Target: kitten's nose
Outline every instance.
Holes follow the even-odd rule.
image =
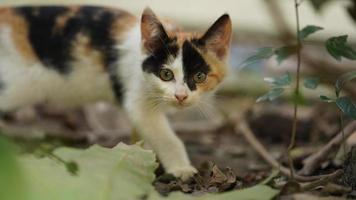
[[[187,100],[188,95],[186,94],[175,94],[176,99],[180,102],[183,102],[186,98]]]

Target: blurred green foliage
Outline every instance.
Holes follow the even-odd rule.
[[[228,192],[222,194],[206,195],[200,197],[196,197],[178,192],[174,192],[168,197],[163,197],[157,193],[151,183],[155,179],[154,170],[157,168],[158,164],[152,151],[142,149],[139,145],[133,145],[129,146],[122,143],[112,149],[105,148],[97,146],[93,146],[86,150],[60,147],[52,152],[62,160],[72,160],[76,162],[67,162],[75,171],[78,174],[75,176],[63,167],[63,163],[57,159],[53,159],[48,156],[44,156],[40,158],[34,154],[27,154],[15,155],[14,148],[6,139],[0,138],[0,199],[3,200],[117,200],[132,200],[136,199],[159,200],[165,199],[174,200],[240,200],[250,199],[253,200],[268,200],[277,195],[279,191],[262,184],[250,188]]]
[[[21,169],[15,155],[15,147],[6,139],[0,135],[0,200],[29,200],[29,197],[25,187],[26,185],[22,170]]]
[[[341,61],[342,56],[343,57],[352,60],[356,60],[356,52],[347,42],[348,35],[341,35],[343,36],[338,36],[329,38],[326,42],[325,44],[327,50],[332,57],[339,61]]]

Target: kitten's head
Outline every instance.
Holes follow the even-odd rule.
[[[227,58],[229,52],[232,28],[230,19],[227,14],[222,15],[204,34],[188,33],[182,32],[178,29],[168,28],[168,25],[164,26],[161,22],[149,8],[146,8],[142,16],[141,25],[142,49],[145,55],[145,58],[142,64],[142,68],[145,76],[149,95],[156,103],[163,103],[181,108],[201,102],[213,92],[224,78],[227,67]]]

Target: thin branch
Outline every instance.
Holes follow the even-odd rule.
[[[340,170],[337,170],[327,176],[315,181],[313,181],[309,183],[302,184],[301,188],[303,192],[304,191],[308,191],[320,186],[323,186],[327,184],[340,177],[343,173],[343,171],[339,169]]]
[[[331,154],[335,153],[340,147],[343,141],[343,135],[342,131],[338,134],[318,151],[306,158],[303,162],[304,166],[303,167],[299,172],[299,174],[305,175],[309,175],[313,173],[320,165],[323,161],[327,160]],[[344,138],[346,139],[353,134],[356,130],[356,122],[350,122],[344,129]]]
[[[281,173],[286,176],[291,177],[291,174],[289,169],[283,166],[276,160],[273,157],[259,141],[255,136],[245,121],[241,121],[239,122],[238,122],[234,129],[236,134],[242,134],[250,145],[271,167],[280,170]],[[302,182],[306,182],[315,181],[332,175],[335,173],[330,174],[314,176],[302,176],[295,174],[294,176],[295,180]]]
[[[344,64],[342,67],[338,65],[331,62],[327,62],[324,58],[317,57],[313,57],[307,53],[303,53],[303,60],[309,68],[308,69],[312,70],[312,73],[320,76],[320,74],[326,75],[329,77],[321,81],[325,82],[333,87],[335,82],[334,77],[337,77],[342,74],[349,71],[350,69],[354,69],[354,65],[345,66]],[[289,44],[294,43],[294,36],[288,25],[286,21],[287,18],[283,15],[282,9],[278,5],[275,0],[264,0],[267,10],[271,16],[274,23],[279,33],[279,37],[284,43]],[[346,85],[345,90],[349,93],[356,99],[356,89],[351,85]],[[300,4],[305,2],[299,2]]]
[[[300,32],[299,11],[300,2],[297,1],[299,0],[295,0],[295,8],[296,18],[297,46],[297,64],[296,85],[295,91],[294,108],[294,113],[292,129],[289,147],[288,148],[288,158],[291,177],[293,180],[294,178],[294,167],[293,160],[291,154],[291,152],[295,145],[295,141],[297,128],[298,120],[298,103],[299,103],[297,99],[300,95],[300,78],[301,58],[301,41],[299,36]]]

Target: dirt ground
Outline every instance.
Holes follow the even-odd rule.
[[[272,167],[266,163],[235,127],[242,120],[246,120],[256,136],[264,145],[271,156],[287,167],[287,159],[286,150],[289,143],[290,128],[292,124],[292,108],[286,100],[282,100],[271,103],[262,103],[256,104],[252,98],[244,97],[220,96],[213,106],[200,110],[191,110],[170,114],[172,124],[178,135],[185,143],[193,164],[199,169],[199,174],[189,181],[184,183],[164,174],[161,167],[156,172],[157,178],[154,184],[156,188],[161,194],[166,195],[172,191],[180,190],[184,192],[199,195],[209,192],[220,192],[247,187],[259,183],[272,174]],[[102,103],[64,112],[62,108],[39,106],[25,109],[6,117],[6,133],[17,140],[39,141],[83,148],[95,143],[108,147],[114,146],[119,142],[131,143],[131,128],[123,111],[113,106]],[[302,167],[302,160],[328,141],[332,137],[339,132],[337,109],[321,103],[313,103],[314,106],[306,105],[302,106],[300,110],[297,138],[297,146],[293,152],[296,170]],[[303,193],[302,198],[306,195],[312,199],[317,197],[333,195],[333,198],[356,198],[355,193],[347,189],[345,184],[340,177],[337,181],[341,188],[332,190],[325,187]],[[331,172],[343,167],[337,155],[335,159],[329,159],[321,164],[315,174],[322,174]],[[270,184],[276,187],[281,187],[287,181],[286,177],[277,175]],[[294,192],[286,192],[287,195],[280,199],[299,199],[300,194],[288,195]],[[349,147],[356,144],[356,137],[354,133],[348,140]]]

